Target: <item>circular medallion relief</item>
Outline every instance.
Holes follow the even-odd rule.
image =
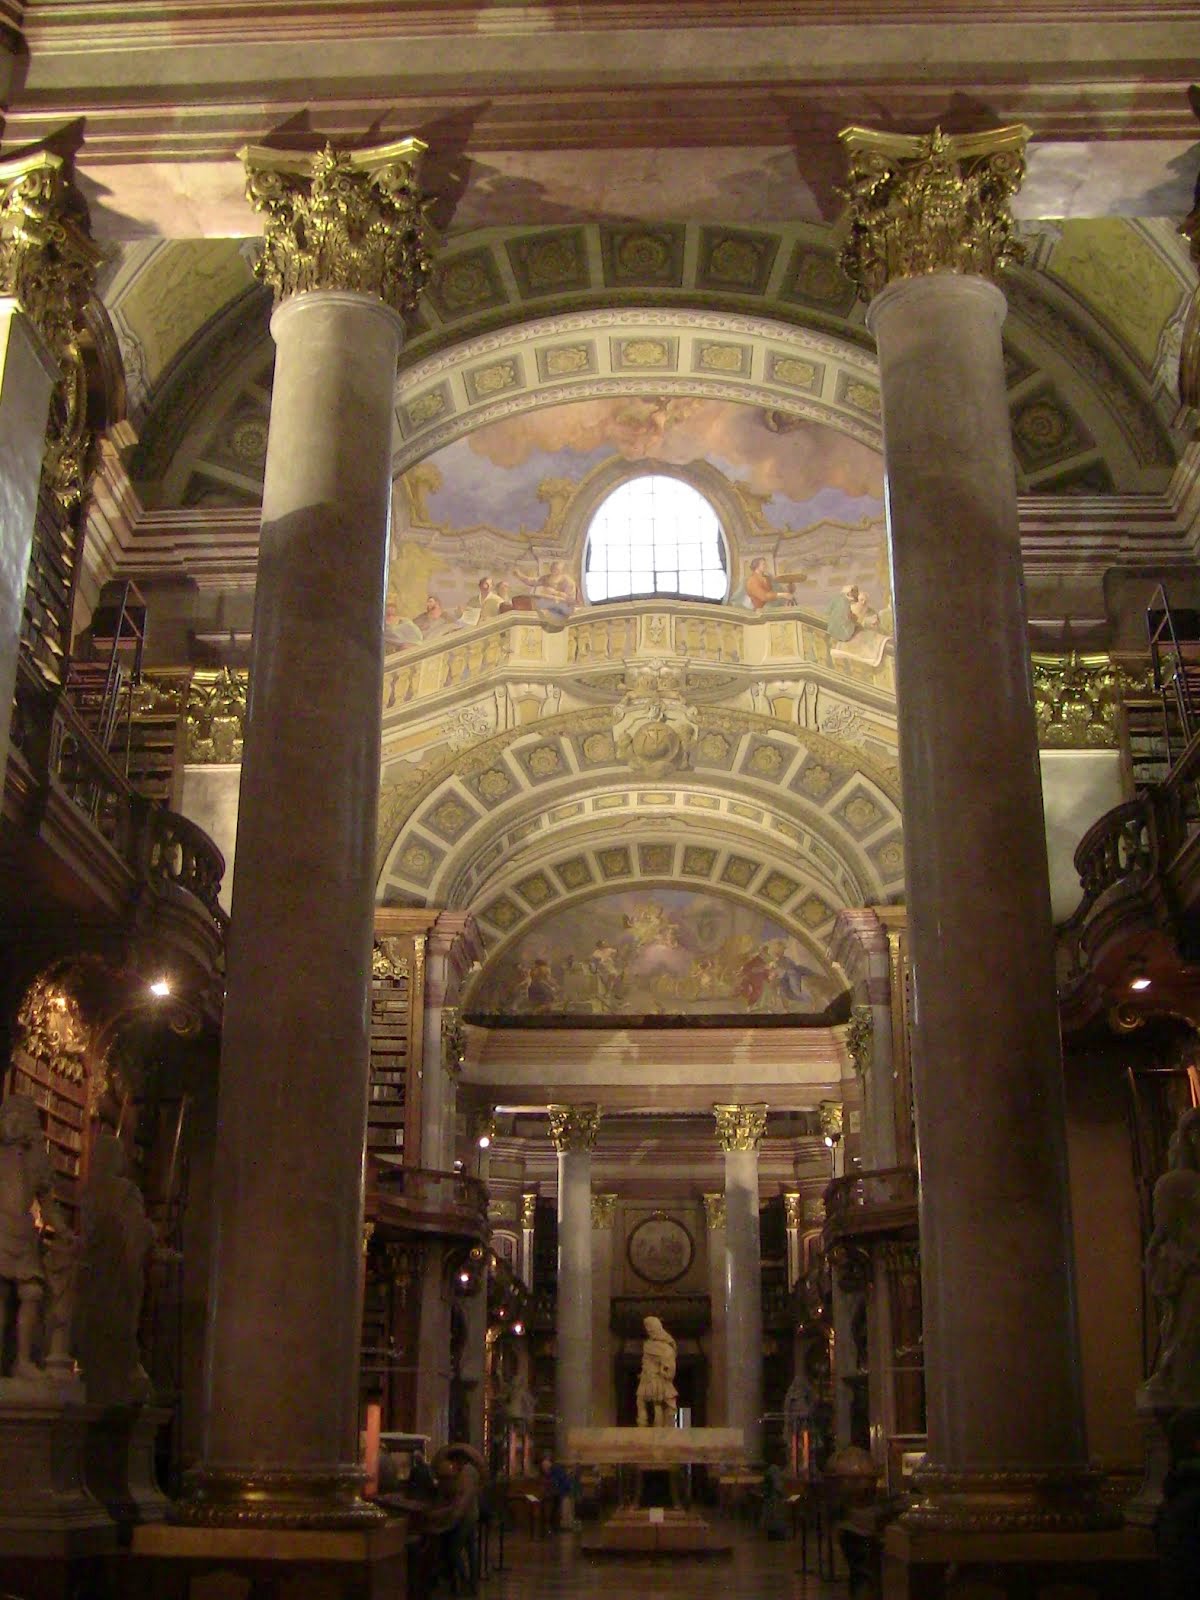
[[[665,1215],[655,1214],[637,1224],[629,1235],[627,1243],[627,1258],[634,1272],[645,1281],[659,1285],[669,1284],[684,1276],[692,1263],[694,1248],[691,1235],[681,1223]]]

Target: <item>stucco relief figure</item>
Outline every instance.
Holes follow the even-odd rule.
[[[1145,1394],[1158,1406],[1178,1407],[1200,1405],[1200,1110],[1189,1111],[1181,1117],[1168,1149],[1168,1168],[1155,1186],[1153,1198],[1154,1229],[1146,1251],[1147,1283],[1156,1303],[1159,1319],[1159,1352],[1155,1367],[1145,1386]]]
[[[102,1132],[93,1147],[91,1170],[82,1198],[82,1223],[74,1340],[89,1403],[105,1405],[136,1403],[150,1399],[151,1383],[141,1364],[137,1335],[144,1292],[146,1264],[155,1240],[154,1228],[146,1216],[141,1193],[128,1176],[125,1148],[113,1134]]]
[[[27,1094],[10,1094],[0,1106],[0,1351],[4,1346],[11,1303],[16,1307],[15,1353],[10,1376],[36,1380],[44,1375],[34,1359],[41,1333],[43,1307],[46,1296],[46,1271],[42,1245],[32,1212],[36,1201],[43,1223],[49,1225],[63,1241],[69,1234],[52,1192],[53,1174],[36,1104]]]
[[[676,1367],[676,1342],[656,1316],[644,1317],[645,1339],[643,1345],[642,1364],[636,1396],[638,1426],[668,1427],[673,1425],[678,1402],[678,1395],[674,1382]]]

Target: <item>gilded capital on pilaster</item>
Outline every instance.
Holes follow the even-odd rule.
[[[1008,204],[1025,172],[1024,151],[1030,132],[1024,125],[1014,124],[981,133],[947,136],[938,127],[931,135],[907,136],[850,126],[839,135],[849,158],[848,207],[840,266],[868,302],[893,280],[944,272],[994,277],[1004,265],[1021,257]]]
[[[614,1220],[617,1195],[613,1193],[593,1194],[591,1200],[591,1216],[593,1228],[598,1229],[611,1228]]]
[[[403,315],[412,311],[430,272],[432,231],[427,215],[428,203],[419,185],[421,162],[427,147],[420,139],[411,138],[370,149],[345,152],[328,145],[315,156],[251,146],[239,152],[247,173],[246,199],[265,217],[263,249],[254,270],[274,290],[277,301],[316,290],[341,290],[372,294]]]
[[[726,1201],[724,1193],[706,1193],[702,1196],[705,1212],[706,1225],[709,1230],[724,1228],[726,1221]]]
[[[556,1149],[560,1153],[571,1151],[590,1151],[595,1146],[600,1117],[600,1108],[594,1103],[576,1105],[552,1105],[547,1108],[550,1125],[550,1133]]]
[[[536,1193],[524,1193],[521,1200],[521,1224],[523,1230],[532,1230],[535,1226],[537,1198]]]
[[[713,1108],[718,1139],[724,1152],[756,1150],[765,1132],[767,1115],[767,1105],[761,1103],[748,1105],[732,1104],[716,1104]]]
[[[82,324],[102,254],[88,236],[89,220],[85,203],[71,181],[61,158],[45,150],[0,163],[0,295],[15,298],[38,328],[54,359],[61,364],[69,358]]]

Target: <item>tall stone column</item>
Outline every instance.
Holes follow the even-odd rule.
[[[896,635],[897,692],[913,987],[913,1063],[919,1140],[929,1449],[924,1501],[908,1525],[979,1526],[978,1493],[988,1492],[990,1525],[1071,1525],[1061,1483],[1086,1466],[1051,919],[1012,450],[1001,337],[1006,300],[990,278],[1015,252],[1007,203],[1023,176],[1024,127],[976,135],[903,137],[850,128],[842,136],[850,157],[850,229],[842,263],[869,302],[868,321],[878,346]],[[1096,1513],[1082,1495],[1078,1515],[1084,1524]]]
[[[593,1195],[591,1199],[592,1239],[592,1365],[591,1393],[592,1403],[591,1421],[598,1426],[615,1426],[615,1391],[611,1329],[611,1306],[613,1286],[613,1232],[617,1195],[610,1193]]]
[[[567,1435],[569,1428],[589,1425],[591,1413],[592,1375],[592,1263],[591,1154],[597,1136],[600,1113],[596,1104],[548,1106],[550,1131],[558,1156],[558,1249],[556,1335],[556,1447],[559,1460],[567,1460]]]
[[[861,1143],[862,1165],[865,1171],[895,1167],[898,1157],[895,1127],[895,1098],[892,1065],[892,1032],[889,949],[885,929],[876,911],[870,907],[844,909],[837,914],[830,953],[851,981],[853,1004],[845,1041],[855,1070],[861,1082],[863,1101]]]
[[[727,1383],[725,1252],[726,1203],[724,1193],[704,1193],[703,1198],[707,1231],[711,1325],[708,1388],[707,1426],[724,1425],[726,1421]]]
[[[469,912],[440,911],[426,939],[422,1099],[421,1106],[421,1165],[430,1170],[451,1171],[455,1157],[458,1081],[462,1071],[464,1044],[459,1010],[454,1003],[472,936]]]
[[[0,787],[8,761],[11,717],[40,483],[46,451],[51,396],[56,384],[73,385],[82,416],[84,378],[76,340],[101,255],[85,233],[86,207],[68,180],[62,158],[45,150],[0,164]]]
[[[763,1393],[763,1352],[758,1165],[758,1147],[766,1127],[766,1105],[714,1105],[718,1138],[725,1156],[725,1221],[724,1288],[726,1344],[726,1425],[742,1428],[747,1461],[757,1461],[761,1456]]]
[[[247,151],[248,197],[267,217],[260,273],[277,291],[271,328],[277,348],[263,499],[248,726],[245,737],[213,1187],[215,1244],[207,1341],[207,1391],[202,1460],[180,1514],[188,1522],[246,1527],[331,1528],[372,1524],[382,1515],[359,1498],[358,1441],[359,1261],[368,1058],[384,587],[388,551],[394,380],[404,311],[412,309],[427,270],[417,169],[423,145],[411,141],[351,155]]]

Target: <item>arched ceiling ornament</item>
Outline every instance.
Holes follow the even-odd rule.
[[[397,385],[398,470],[480,423],[531,406],[612,393],[718,395],[821,420],[878,444],[878,385],[871,342],[851,285],[838,268],[833,230],[813,224],[737,230],[702,224],[596,224],[523,230],[485,229],[453,239],[443,251],[410,331]],[[1005,332],[1017,459],[1024,489],[1159,489],[1181,446],[1170,430],[1175,397],[1164,382],[1190,290],[1186,253],[1164,243],[1165,225],[1117,219],[1025,226],[1028,265],[1005,276],[1011,308]],[[212,279],[198,256],[194,294],[183,259],[149,254],[143,270],[114,270],[108,304],[124,340],[141,353],[136,387],[149,399],[136,475],[166,483],[167,504],[190,504],[216,494],[234,503],[256,503],[262,462],[238,463],[220,488],[228,439],[257,404],[260,424],[268,415],[271,353],[266,296],[240,291],[218,311],[209,307]],[[177,349],[171,327],[153,322],[162,294],[141,278],[168,268],[182,326],[192,327],[189,302],[207,316]],[[168,369],[150,372],[151,350],[167,351]],[[209,441],[217,441],[219,459],[208,461]]]

